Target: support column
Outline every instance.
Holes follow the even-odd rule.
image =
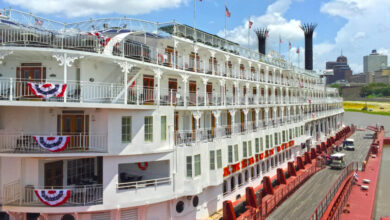
[[[220,135],[221,137],[220,132],[221,134],[220,129],[221,131],[220,126],[220,115],[221,111],[219,110],[214,110],[216,111],[212,111],[213,116],[214,114],[215,120],[215,128],[217,132],[215,133],[219,134],[215,136],[217,137],[220,137]]]
[[[268,126],[269,124],[269,108],[267,107],[265,108],[264,109],[265,115],[264,113],[265,117],[265,125]]]
[[[200,141],[200,130],[203,130],[201,129],[200,129],[199,120],[201,117],[203,113],[204,112],[199,111],[195,111],[193,112],[192,113],[192,114],[195,119],[195,125],[196,137],[196,141]]]
[[[225,90],[226,92],[225,85],[226,87],[225,83],[225,79],[221,79],[220,81],[220,85],[221,89],[220,88],[221,92],[221,102],[223,103],[220,103],[224,106],[226,106],[226,95]]]
[[[266,66],[265,69],[265,76],[264,74],[265,79],[264,79],[266,83],[269,83],[269,79],[268,81],[269,77],[269,66]]]
[[[260,108],[255,108],[256,115],[255,116],[256,128],[259,128],[259,116]]]
[[[56,59],[59,63],[59,65],[64,67],[63,72],[64,70],[64,74],[63,83],[66,84],[67,84],[67,68],[72,66],[72,64],[76,59],[80,59],[85,57],[83,56],[73,56],[66,53],[58,53],[52,55],[52,57]],[[68,92],[67,88],[64,93],[64,101],[66,104],[67,100],[67,90]],[[10,52],[9,54],[11,54]],[[80,98],[81,100],[81,97]]]
[[[198,64],[197,66],[198,63],[197,58],[197,54],[199,47],[195,45],[194,48],[193,52],[194,50],[194,72],[197,72],[197,68]]]
[[[256,86],[256,96],[255,100],[256,98],[255,104],[259,105],[260,104],[259,100],[260,94],[260,90],[259,92],[260,87],[257,83]]]
[[[183,83],[183,88],[184,86],[183,91],[184,91],[183,94],[184,92],[183,96],[184,106],[187,106],[187,86],[189,75],[184,74],[182,75],[181,75]]]
[[[245,131],[249,130],[248,129],[248,114],[249,110],[247,109],[243,109],[244,117],[245,117],[244,124]]]
[[[245,105],[248,105],[248,101],[249,87],[250,84],[248,83],[245,84],[246,92],[244,99],[245,97]]]
[[[235,114],[236,110],[235,109],[231,109],[230,111],[229,109],[229,112],[231,116],[231,129],[232,135],[235,131]]]
[[[207,92],[207,88],[208,78],[204,77],[202,77],[202,81],[204,86],[204,106],[208,106],[209,104],[208,96]]]
[[[157,95],[156,100],[157,98],[157,104],[159,107],[160,103],[161,91],[161,87],[160,83],[161,77],[163,73],[163,71],[159,68],[154,68],[153,70],[155,74],[155,76],[157,80]]]

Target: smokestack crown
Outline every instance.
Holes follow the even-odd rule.
[[[253,31],[256,33],[258,40],[258,52],[265,55],[266,53],[266,39],[268,36],[269,30],[266,28],[258,28]]]

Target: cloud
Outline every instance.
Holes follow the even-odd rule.
[[[111,0],[84,0],[82,1],[76,0],[9,0],[3,0],[12,5],[18,6],[25,9],[30,10],[35,13],[54,14],[64,14],[69,17],[76,17],[107,14],[114,13],[130,15],[135,15],[149,13],[153,11],[169,8],[175,8],[186,2],[186,0]]]
[[[302,31],[299,27],[301,23],[299,20],[292,19],[290,20],[285,19],[283,16],[287,11],[292,3],[292,0],[276,0],[275,2],[268,6],[265,14],[260,16],[251,16],[251,21],[253,21],[253,26],[249,33],[250,35],[250,47],[254,49],[257,45],[257,39],[255,34],[253,30],[259,27],[268,27],[269,31],[269,37],[267,40],[267,50],[278,48],[279,44],[279,37],[281,37],[283,42],[292,42],[298,41],[303,39],[303,35]],[[246,47],[248,44],[248,19],[242,20],[242,24],[227,31],[227,38],[242,45]],[[224,31],[219,31],[217,35],[224,37]],[[287,56],[289,54],[284,54]]]
[[[390,9],[390,1],[386,0],[332,0],[327,3],[323,4],[320,10],[323,13],[333,16],[337,16],[346,19],[346,24],[338,31],[333,43],[329,45],[329,50],[325,51],[318,51],[317,56],[323,57],[329,60],[335,60],[340,53],[341,48],[343,51],[343,55],[348,57],[349,63],[354,72],[358,73],[363,71],[363,56],[369,54],[371,50],[377,48],[380,53],[388,54],[390,50],[390,38],[387,37],[390,35],[390,26],[388,22],[390,19],[390,15],[388,12]],[[320,63],[316,63],[318,67],[324,68],[325,64],[324,62]],[[316,46],[322,46],[320,44]]]

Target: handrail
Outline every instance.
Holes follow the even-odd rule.
[[[167,184],[171,183],[171,177],[165,177],[163,178],[151,179],[138,181],[126,182],[121,183],[117,183],[117,189],[127,189],[136,188],[134,189],[149,187],[149,186],[153,186],[155,187],[158,185],[163,184]]]
[[[310,220],[320,220],[328,207],[329,203],[331,202],[338,190],[342,182],[354,171],[358,169],[359,162],[354,161],[347,165],[347,167],[343,169],[337,179],[318,205],[313,213],[309,219]]]

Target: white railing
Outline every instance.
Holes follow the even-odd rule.
[[[171,184],[171,178],[169,177],[164,177],[166,178],[161,178],[153,179],[138,181],[127,182],[117,183],[117,189],[121,190],[128,189],[138,189],[148,187],[158,187],[159,185],[170,184]]]
[[[99,184],[89,185],[65,186],[40,186],[26,185],[23,187],[19,180],[3,186],[3,205],[14,206],[47,206],[39,200],[35,194],[34,190],[41,189],[51,189],[55,190],[64,189],[70,189],[70,198],[61,206],[86,206],[93,205],[102,204],[103,200],[103,186]]]
[[[36,135],[39,136],[43,136],[62,135],[57,133],[49,133],[41,134],[43,133],[25,132],[27,133],[19,132],[21,133],[0,134],[0,152],[3,153],[48,153],[50,152],[40,147],[36,140],[32,137]],[[67,153],[68,152],[107,152],[107,135],[99,134],[70,134],[72,135],[62,134],[65,136],[69,136],[70,140],[67,146],[63,152]]]

